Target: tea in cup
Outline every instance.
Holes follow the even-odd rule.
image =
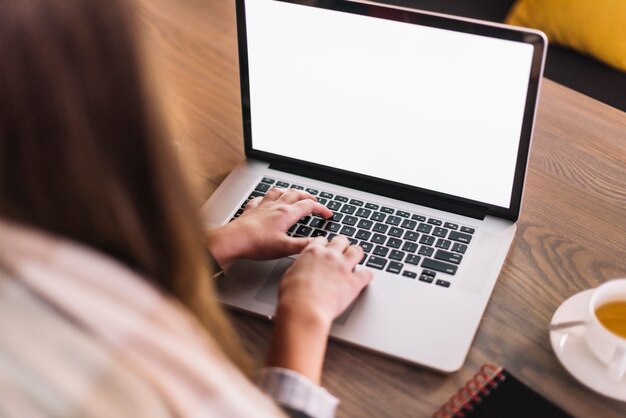
[[[605,283],[597,288],[593,294],[590,301],[585,341],[592,352],[601,362],[607,365],[607,373],[610,380],[621,381],[626,371],[626,279],[617,279]]]

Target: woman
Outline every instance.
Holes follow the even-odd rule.
[[[303,215],[331,216],[331,212],[303,191],[273,189],[262,199],[252,200],[239,220],[204,234],[204,246],[194,218],[194,205],[149,108],[132,31],[134,24],[124,0],[5,0],[0,3],[0,317],[0,416],[107,416],[167,417],[172,416],[280,416],[284,411],[294,416],[333,416],[337,400],[318,386],[330,324],[372,279],[369,271],[353,271],[363,253],[342,237],[333,240],[286,237],[285,231]],[[232,329],[217,302],[207,258],[207,248],[221,267],[238,258],[272,258],[303,252],[282,280],[268,364],[255,379],[265,395],[246,378],[248,362]]]

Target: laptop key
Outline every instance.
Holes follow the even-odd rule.
[[[450,282],[438,279],[436,282],[436,285],[441,286],[446,288],[450,287]]]
[[[331,240],[337,236],[337,234],[333,233],[329,233],[326,238],[327,238],[328,241],[333,241]]]
[[[430,218],[429,220],[428,218],[428,223],[436,226],[440,226],[442,225],[442,221],[438,220],[439,219]]]
[[[264,193],[261,193],[257,191],[254,191],[249,195],[248,199],[252,199],[260,196],[264,196]]]
[[[350,237],[354,235],[357,229],[349,226],[343,226],[340,231],[340,234],[345,235]]]
[[[403,257],[404,259],[405,254],[404,252],[397,250],[392,250],[389,255],[389,258],[395,260],[402,261]]]
[[[468,227],[462,226],[464,227],[461,227],[460,231],[466,233],[470,234],[474,234],[475,230],[476,229]]]
[[[423,245],[420,247],[420,251],[419,249],[418,254],[423,255],[429,257],[430,255],[431,257],[434,252],[434,248],[433,248],[429,246]]]
[[[259,183],[255,188],[255,191],[263,193],[267,192],[269,190],[271,186],[267,184],[263,183]]]
[[[435,254],[435,259],[453,263],[458,265],[462,262],[463,256],[459,254],[449,252],[442,250],[438,250]]]
[[[448,239],[460,242],[464,244],[469,244],[472,238],[472,236],[468,234],[463,233],[454,231],[451,231],[448,237]]]
[[[379,205],[374,204],[370,203],[366,203],[365,206],[366,209],[377,210],[379,209]]]
[[[389,248],[383,246],[377,245],[374,249],[374,254],[378,256],[384,257],[388,254],[389,250]]]
[[[396,215],[402,217],[407,218],[411,215],[409,213],[404,211],[398,210],[396,211]]]
[[[391,227],[388,232],[388,235],[395,237],[401,237],[403,233],[403,231],[401,228],[395,227]]]
[[[356,235],[356,238],[363,240],[368,240],[370,237],[372,233],[369,231],[361,229],[359,229]]]
[[[412,230],[416,228],[417,222],[413,220],[405,219],[402,223],[401,225],[403,228]]]
[[[435,243],[435,237],[426,235],[422,235],[422,236],[419,241],[422,245],[423,244],[431,246]]]
[[[419,215],[415,214],[411,216],[411,219],[421,222],[425,222],[427,218],[421,215]]]
[[[340,202],[335,201],[331,201],[326,205],[327,207],[327,208],[333,211],[339,210],[341,207],[342,206]]]
[[[333,232],[338,232],[341,228],[341,224],[334,222],[329,222],[324,228],[325,230]]]
[[[341,208],[341,212],[344,213],[352,215],[356,210],[356,208],[357,207],[346,204]]]
[[[427,234],[432,230],[432,226],[424,223],[420,223],[417,228],[417,231],[420,232]]]
[[[439,227],[436,227],[431,234],[437,237],[445,238],[446,234],[447,236],[448,231],[447,229]]]
[[[381,233],[386,233],[389,227],[388,226],[381,223],[376,223],[373,228],[373,231]]]
[[[441,238],[439,239],[438,239],[436,244],[435,247],[444,249],[445,250],[449,249],[451,242],[442,238]]]
[[[426,275],[433,277],[437,276],[436,275],[436,272],[431,270],[425,269],[424,269],[421,274]]]
[[[298,190],[304,190],[304,187],[299,185],[292,184],[290,187],[290,188]]]
[[[337,201],[342,202],[348,202],[348,198],[343,196],[337,195],[336,195],[334,199]]]
[[[326,205],[328,201],[327,199],[323,198],[317,198],[318,203],[323,204],[321,205]]]
[[[318,229],[315,229],[311,235],[311,237],[315,237],[322,236],[324,237],[327,236],[328,233],[329,232]]]
[[[367,254],[364,253],[362,258],[360,262],[359,263],[361,266],[364,263],[367,257]]]
[[[402,248],[402,250],[413,253],[419,248],[418,244],[411,242],[405,242]]]
[[[452,251],[459,252],[457,253],[465,254],[465,253],[467,249],[467,245],[462,244],[458,243],[454,243],[452,247]]]
[[[406,270],[403,272],[403,276],[406,277],[413,279],[417,277],[417,274],[415,272],[411,272],[411,271]]]
[[[395,262],[391,261],[393,262],[390,262],[388,268],[385,270],[388,272],[395,273],[393,274],[398,274],[401,272],[403,265],[402,263]]]
[[[334,195],[330,193],[326,192],[321,192],[320,195],[320,197],[330,199],[332,199]]]
[[[370,256],[366,264],[367,267],[370,267],[382,270],[385,266],[387,264],[387,260],[383,258],[374,256]]]
[[[333,221],[338,222],[342,219],[344,215],[338,212],[334,212],[332,219]]]
[[[264,177],[261,181],[264,183],[269,184],[270,184],[270,185],[275,183],[275,180],[274,180],[270,178]]]
[[[385,220],[386,216],[386,215],[380,212],[373,212],[375,213],[371,216],[371,220],[379,222],[383,222]]]
[[[371,229],[372,225],[373,227],[373,222],[369,220],[365,219],[361,219],[358,224],[359,229],[360,228],[367,229]]]
[[[309,236],[313,230],[313,229],[307,226],[301,225],[297,228],[295,234],[305,236]]]
[[[409,264],[418,265],[421,259],[421,257],[411,254],[407,254],[406,259],[405,257],[405,262]]]
[[[394,209],[388,207],[384,207],[384,206],[380,208],[381,212],[383,212],[389,214],[393,214],[395,212]]]
[[[362,241],[358,244],[364,249],[362,250],[366,253],[368,253],[372,250],[373,246],[374,245],[368,242]]]
[[[289,187],[289,183],[283,182],[284,181],[279,181],[276,183],[276,187],[283,188],[287,188]]]
[[[317,217],[313,217],[313,218],[309,224],[309,226],[316,228],[322,228],[326,221],[322,218]]]
[[[452,264],[446,263],[436,260],[425,258],[422,262],[421,266],[425,268],[431,269],[437,271],[453,275],[455,274],[458,268],[457,266]]]
[[[369,218],[372,212],[371,210],[362,208],[359,208],[356,213],[356,217],[357,216],[365,218]]]
[[[419,234],[415,232],[410,231],[406,231],[404,238],[406,240],[415,242],[419,238]]]
[[[444,225],[444,227],[449,229],[456,230],[458,229],[458,225],[449,222],[445,222]]]
[[[306,191],[312,195],[316,196],[317,194],[318,196],[319,191],[315,189],[310,188],[306,188]]]
[[[401,218],[396,216],[389,216],[386,221],[386,223],[392,225],[396,226],[400,224],[401,220]]]
[[[358,240],[357,240],[353,238],[348,238],[348,240],[351,246],[352,245],[356,245],[358,244]]]
[[[299,224],[308,225],[309,221],[311,220],[311,216],[305,216],[301,218],[300,219],[298,222]]]
[[[400,248],[403,242],[402,240],[394,238],[389,238],[386,244],[386,246],[393,248]]]
[[[430,276],[425,275],[421,275],[419,278],[419,282],[420,281],[428,283],[432,283],[434,280],[434,278]]]
[[[358,218],[349,215],[344,217],[342,223],[346,225],[353,226],[358,222]]]
[[[350,202],[351,205],[358,206],[363,206],[364,202],[361,201],[356,199],[351,199]]]
[[[384,244],[384,243],[387,239],[388,238],[384,235],[380,234],[374,234],[374,235],[370,241],[376,244]]]

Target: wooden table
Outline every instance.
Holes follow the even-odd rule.
[[[624,417],[626,405],[600,396],[575,381],[558,362],[550,347],[547,326],[554,311],[565,299],[579,291],[594,287],[608,279],[626,276],[626,114],[546,79],[542,88],[539,111],[518,232],[464,367],[457,373],[447,376],[391,360],[337,343],[329,343],[323,384],[342,401],[338,416],[428,416],[463,384],[485,361],[504,365],[521,379],[578,417]],[[140,0],[139,12],[146,29],[147,62],[163,96],[165,111],[175,138],[181,142],[183,153],[193,154],[198,163],[191,170],[195,179],[200,181],[200,198],[204,200],[243,156],[234,0]],[[250,354],[260,362],[264,356],[271,330],[271,323],[247,315],[233,314],[233,319]]]

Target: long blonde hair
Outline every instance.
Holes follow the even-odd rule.
[[[111,255],[150,279],[152,284],[178,299],[194,313],[225,354],[247,372],[248,363],[238,340],[217,299],[205,252],[200,239],[201,231],[195,219],[194,206],[188,187],[177,167],[162,129],[151,110],[139,57],[132,10],[124,0],[5,0],[0,3],[0,56],[3,60],[0,75],[0,217],[32,226],[84,243]]]

